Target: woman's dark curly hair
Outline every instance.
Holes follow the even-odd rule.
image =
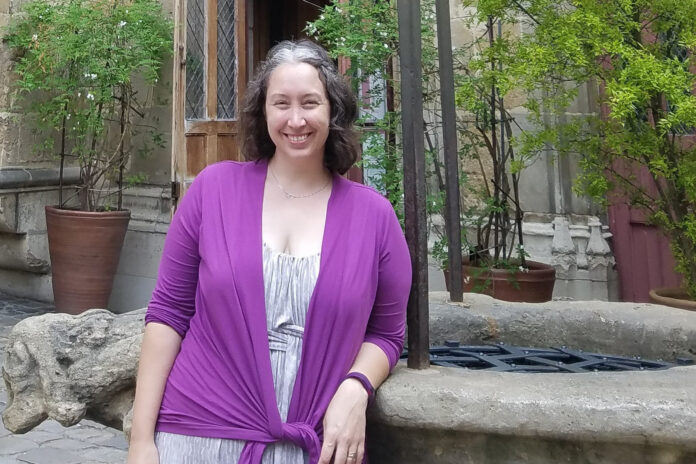
[[[254,78],[248,83],[241,112],[242,151],[247,160],[271,159],[276,147],[269,136],[264,111],[268,83],[271,73],[279,66],[286,63],[306,63],[315,67],[326,90],[330,105],[329,133],[325,144],[324,163],[328,170],[343,174],[356,162],[359,151],[358,139],[353,124],[357,116],[357,103],[354,95],[345,79],[340,74],[327,52],[320,46],[308,40],[294,41],[283,41],[274,46],[269,52],[267,58],[260,66]]]

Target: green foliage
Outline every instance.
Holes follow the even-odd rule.
[[[361,129],[361,141],[363,145],[362,168],[377,173],[368,179],[377,189],[385,193],[402,219],[403,213],[403,189],[401,179],[401,158],[396,140],[400,125],[400,113],[391,108],[383,114],[375,112],[375,108],[382,107],[394,92],[397,84],[393,78],[392,61],[398,53],[398,30],[396,12],[390,2],[376,2],[369,0],[352,0],[343,4],[336,0],[324,7],[317,20],[308,24],[305,31],[323,44],[333,58],[347,59],[350,63],[346,73],[356,94],[360,95],[361,84],[368,79],[372,83],[368,95],[361,95],[363,99],[358,125]]]
[[[320,41],[334,58],[348,59],[349,65],[346,73],[354,89],[362,98],[361,114],[358,121],[363,142],[362,167],[373,174],[368,179],[376,188],[386,194],[399,216],[403,219],[402,159],[399,133],[401,129],[401,114],[398,105],[399,83],[394,77],[393,66],[398,53],[398,26],[395,2],[366,0],[351,0],[345,3],[335,0],[324,8],[318,19],[308,24],[305,30],[311,36]],[[431,89],[433,81],[437,76],[437,57],[434,45],[434,26],[433,0],[424,0],[422,4],[422,18],[424,95],[427,101],[438,97]],[[359,92],[364,81],[370,81],[369,91],[366,95]],[[386,103],[387,112],[380,112],[375,110]]]
[[[538,98],[525,104],[540,129],[518,140],[518,151],[523,159],[530,157],[546,144],[551,144],[561,153],[581,153],[582,175],[577,179],[576,192],[588,194],[603,203],[625,201],[647,212],[652,222],[660,227],[670,237],[677,264],[691,297],[696,298],[696,167],[696,147],[679,139],[683,134],[692,132],[696,126],[696,97],[693,92],[696,81],[693,71],[693,57],[696,50],[696,0],[478,0],[476,14],[471,21],[483,21],[490,17],[503,19],[506,23],[524,28],[525,34],[504,34],[488,52],[505,65],[502,76],[491,71],[488,79],[497,79],[502,90],[520,89]],[[567,124],[544,128],[542,113],[558,114],[566,111],[577,94],[578,86],[602,82],[599,102],[607,117],[574,118]],[[652,185],[647,186],[638,181],[641,170],[650,174]],[[465,0],[465,5],[474,6],[474,0]]]
[[[4,39],[15,54],[14,72],[18,75],[15,84],[16,96],[47,141],[36,148],[59,155],[62,162],[77,162],[81,169],[82,182],[78,190],[81,210],[113,209],[112,200],[114,192],[118,197],[117,209],[121,207],[121,191],[124,186],[124,173],[132,147],[132,139],[142,127],[151,131],[151,144],[162,144],[161,136],[152,128],[134,123],[135,116],[143,118],[148,96],[140,96],[133,82],[138,76],[149,86],[156,84],[163,61],[172,50],[172,23],[165,16],[158,0],[33,0],[23,5],[24,12],[15,16],[7,29]]]
[[[321,42],[335,58],[348,58],[350,65],[347,74],[356,90],[360,89],[363,82],[370,77],[369,104],[364,105],[360,122],[363,126],[363,168],[378,173],[367,180],[387,194],[397,211],[402,211],[403,198],[400,137],[399,81],[393,78],[392,65],[398,51],[398,32],[395,2],[375,2],[371,0],[352,0],[345,3],[334,2],[323,9],[319,19],[307,26],[307,32]],[[442,222],[445,198],[444,167],[441,161],[439,71],[438,55],[435,43],[435,10],[433,0],[421,1],[422,62],[427,186],[426,203],[429,231],[435,235],[431,254],[443,267],[447,267],[447,237]],[[488,74],[477,72],[488,65],[484,61],[471,58],[478,55],[472,46],[470,52],[458,52],[456,65],[458,77],[457,103],[481,124],[464,119],[459,121],[461,158],[476,159],[490,140],[485,132],[490,130],[490,110],[485,95],[493,82]],[[496,225],[506,230],[511,230],[509,210],[515,208],[504,194],[511,193],[509,189],[494,198],[493,188],[479,188],[469,184],[466,173],[462,170],[459,175],[462,190],[473,194],[479,199],[476,204],[463,208],[461,217],[463,253],[475,251],[484,257],[494,248],[497,262],[492,265],[505,265],[515,248],[506,249],[508,236],[501,235],[498,243],[491,245],[493,217],[507,217],[506,225]],[[371,108],[384,102],[388,95],[395,95],[386,114],[376,117]],[[477,230],[477,240],[474,244],[467,241],[466,227]],[[512,165],[515,176],[524,168],[524,160],[517,160]],[[495,179],[507,178],[505,173]],[[504,179],[503,188],[510,183]]]

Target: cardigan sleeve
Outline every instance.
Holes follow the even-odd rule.
[[[403,232],[395,213],[388,202],[385,200],[387,212],[385,218],[380,248],[377,290],[375,300],[369,320],[364,341],[375,344],[383,350],[389,361],[390,368],[394,367],[400,356],[403,348],[406,325],[406,310],[411,284],[412,276],[410,256]]]
[[[190,320],[195,312],[195,297],[198,281],[198,275],[200,258],[198,245],[201,220],[202,173],[200,173],[185,194],[175,213],[166,236],[162,258],[160,264],[157,282],[145,318],[145,323],[156,322],[171,326],[182,338],[187,332]]]

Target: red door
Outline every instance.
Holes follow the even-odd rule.
[[[641,211],[630,207],[624,202],[617,200],[609,209],[609,223],[619,278],[621,301],[650,302],[649,293],[650,289],[662,287],[676,287],[680,285],[682,280],[681,276],[675,272],[675,262],[670,249],[669,241],[657,227],[648,224],[645,214]],[[655,190],[654,183],[647,169],[643,168],[637,176],[641,183],[649,190]]]

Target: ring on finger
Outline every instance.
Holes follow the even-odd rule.
[[[350,461],[352,461],[356,460],[357,456],[357,453],[350,453],[347,455],[347,459]]]

